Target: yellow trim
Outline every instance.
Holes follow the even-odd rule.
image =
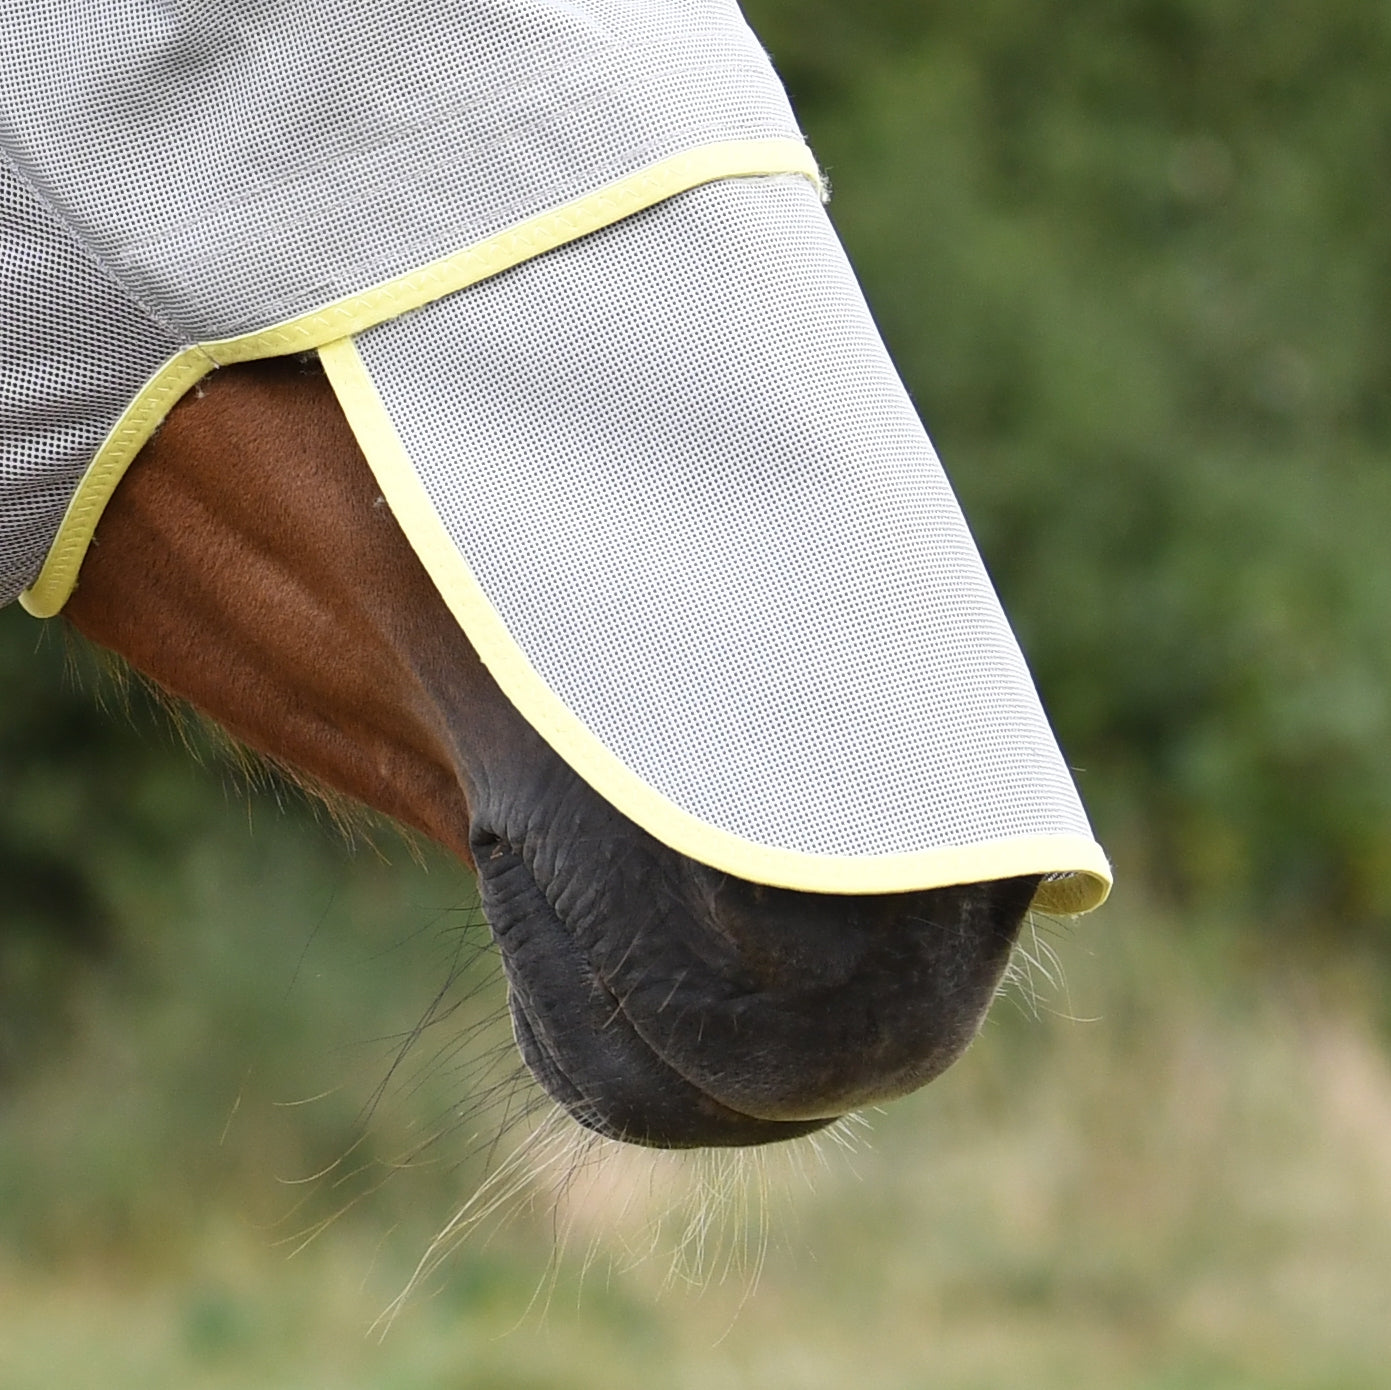
[[[20,604],[33,616],[47,619],[56,615],[69,598],[102,513],[128,467],[182,395],[218,364],[195,348],[182,351],[163,365],[132,402],[99,448],[70,501],[36,582],[18,596]]]
[[[351,337],[319,347],[321,361],[389,506],[458,622],[510,701],[568,764],[599,794],[666,845],[697,860],[746,879],[775,886],[821,893],[887,893],[1038,873],[1066,875],[1041,883],[1033,905],[1044,911],[1074,914],[1099,906],[1110,890],[1111,874],[1103,852],[1093,840],[1080,836],[1040,836],[884,856],[821,856],[757,844],[699,820],[653,789],[610,752],[552,691],[519,648],[440,521]]]
[[[808,147],[798,140],[774,139],[715,143],[680,153],[456,253],[316,311],[266,329],[182,349],[155,373],[102,444],[74,494],[38,579],[19,599],[34,617],[53,617],[68,599],[100,516],[127,468],[179,397],[216,366],[315,349],[421,306],[615,222],[688,189],[724,178],[788,173],[801,175],[821,187],[820,173]]]

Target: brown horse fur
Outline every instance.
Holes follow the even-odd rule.
[[[612,1136],[665,1147],[759,1143],[804,1133],[853,1108],[916,1089],[965,1050],[992,998],[1037,880],[1024,878],[897,895],[840,897],[789,892],[742,881],[675,854],[589,790],[504,698],[442,602],[384,503],[316,361],[275,360],[221,371],[183,400],[126,475],[105,513],[66,613],[79,630],[214,718],[251,747],[434,838],[477,867],[482,901],[508,973],[514,1029],[524,1057],[547,1091],[585,1125]]]
[[[214,375],[177,407],[121,483],[102,520],[65,614],[78,629],[269,757],[418,829],[470,862],[467,810],[438,706],[430,700],[423,671],[447,662],[454,681],[475,687],[480,707],[492,684],[382,501],[325,378],[309,364],[275,359]]]

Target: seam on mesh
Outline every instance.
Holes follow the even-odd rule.
[[[309,314],[294,312],[292,300],[264,301],[260,306],[262,319],[288,320],[268,329],[250,329],[200,344],[222,366],[241,357],[219,354],[224,346],[246,336],[285,332],[285,351],[313,348],[326,340],[319,334],[303,334],[296,326],[333,313],[339,304],[390,292],[399,284],[402,306],[377,316],[376,321],[385,321],[424,303],[408,285],[439,281],[430,298],[453,292],[645,210],[668,197],[726,179],[796,178],[811,183],[822,203],[829,201],[823,174],[805,143],[791,137],[750,137],[682,147],[653,163],[644,154],[592,189],[559,205],[544,201],[506,225],[443,256],[432,259],[403,274],[392,274],[365,290],[353,291]],[[799,150],[806,158],[797,165],[785,154],[783,167],[753,170],[716,169],[653,196],[649,191],[626,187],[644,179],[661,180],[672,165],[698,161],[712,152],[741,146],[748,148],[778,146]],[[495,265],[458,281],[445,267],[472,258],[496,261]],[[538,244],[523,255],[497,254],[496,245],[507,239],[534,237]],[[608,203],[613,211],[594,224],[580,218],[574,209],[591,201]],[[346,279],[369,273],[381,264],[375,260],[344,263],[341,276]],[[534,229],[552,220],[567,227],[566,235],[554,241]],[[342,334],[362,331],[369,323],[344,323]]]
[[[69,221],[51,199],[26,172],[0,140],[0,158],[19,184],[32,198],[37,210],[55,226],[79,256],[86,260],[116,291],[174,342],[184,345],[193,345],[190,336],[173,325],[140,294],[128,284],[125,278],[88,241]]]
[[[222,215],[227,208],[244,205],[281,190],[291,190],[360,156],[391,150],[419,136],[445,132],[476,109],[486,109],[502,93],[514,98],[545,90],[545,79],[562,70],[577,81],[589,76],[613,78],[612,72],[603,69],[596,54],[585,63],[568,58],[543,69],[532,82],[492,88],[483,96],[450,106],[440,119],[410,124],[400,123],[376,138],[336,149],[330,157],[301,165],[281,177],[264,180],[246,191],[233,202],[219,206],[215,213],[189,218],[165,228],[160,234],[127,243],[130,255],[156,250]],[[663,83],[688,75],[701,75],[709,65],[700,61],[701,51],[689,52],[689,45],[653,44],[645,51],[656,55],[675,48],[686,61],[660,70]],[[760,66],[752,62],[736,62],[728,55],[721,55],[724,68],[752,72]],[[557,111],[557,117],[591,109],[591,102],[577,101]],[[499,147],[502,140],[471,144],[467,152],[472,155]],[[294,216],[287,215],[277,223],[266,223],[261,230],[294,225]],[[678,146],[689,139],[689,127],[675,132],[670,143]],[[630,167],[635,169],[651,159],[651,152],[644,149]]]

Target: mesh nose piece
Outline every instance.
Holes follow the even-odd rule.
[[[935,453],[894,370],[813,187],[790,176],[723,180],[688,192],[409,315],[322,350],[325,364],[392,506],[450,606],[513,701],[583,777],[657,838],[698,860],[757,881],[822,892],[886,892],[1041,873],[1040,905],[1076,911],[1103,898],[1109,875],[1020,653]]]

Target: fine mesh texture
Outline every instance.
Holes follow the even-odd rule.
[[[694,817],[756,844],[836,857],[905,853],[1030,836],[1091,834],[1020,654],[934,452],[898,379],[813,189],[796,177],[729,180],[695,190],[358,337],[358,350],[439,516],[510,635],[551,690],[630,770]]]
[[[732,0],[440,0],[428,5],[365,5],[357,0],[183,0],[177,5],[141,0],[50,0],[11,8],[0,31],[0,136],[21,171],[156,315],[194,340],[231,336],[291,317],[434,260],[680,150],[720,140],[799,136],[780,86]]]
[[[35,577],[87,464],[132,397],[178,344],[158,329],[18,178],[0,153],[0,284],[4,294],[0,315],[0,571],[0,605],[14,599]],[[95,334],[109,335],[121,351],[105,357],[94,349]]]
[[[33,581],[79,478],[103,438],[152,372],[180,347],[261,330],[384,283],[684,150],[720,141],[800,137],[783,92],[733,0],[440,0],[428,5],[366,5],[354,0],[41,0],[7,6],[0,28],[0,604]]]

